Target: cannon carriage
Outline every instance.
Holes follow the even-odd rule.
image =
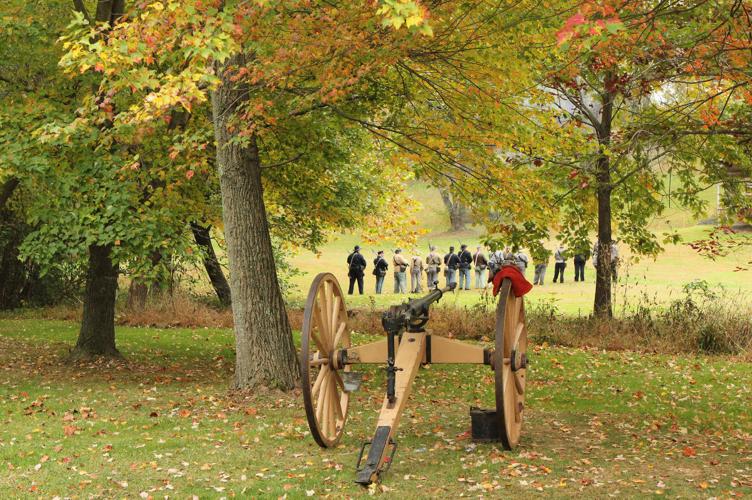
[[[498,295],[494,348],[488,348],[448,338],[426,331],[430,307],[446,293],[454,290],[454,286],[441,289],[436,287],[423,297],[390,307],[383,315],[382,324],[386,333],[385,339],[357,346],[352,345],[347,323],[347,311],[342,289],[333,274],[321,273],[314,279],[307,298],[302,332],[300,357],[303,395],[308,424],[313,438],[323,449],[335,446],[342,436],[347,419],[351,393],[360,387],[361,378],[352,368],[359,364],[386,364],[386,392],[373,438],[362,446],[357,467],[356,482],[364,486],[376,481],[388,469],[397,446],[395,435],[419,367],[423,364],[484,364],[494,371],[495,391],[495,408],[487,410],[471,409],[473,438],[485,441],[499,441],[505,449],[512,449],[519,443],[524,409],[527,362],[527,336],[523,297],[515,296],[510,278],[502,280]]]

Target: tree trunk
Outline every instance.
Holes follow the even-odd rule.
[[[612,316],[611,287],[611,278],[610,261],[612,232],[611,221],[611,193],[609,159],[603,155],[598,161],[598,187],[597,192],[598,214],[598,249],[596,267],[596,284],[594,304],[594,316],[603,318]]]
[[[115,345],[115,337],[114,322],[116,293],[118,286],[117,280],[119,272],[118,265],[113,263],[111,259],[112,245],[103,246],[93,245],[89,247],[89,259],[83,309],[83,319],[78,339],[76,345],[71,353],[71,359],[89,358],[93,356],[121,357]]]
[[[594,302],[594,313],[596,317],[607,318],[612,316],[612,301],[611,260],[612,225],[611,204],[611,195],[613,187],[611,181],[610,162],[608,156],[602,153],[597,162],[596,169],[598,216],[598,257],[596,268],[596,286]],[[600,125],[597,130],[599,143],[603,146],[607,146],[610,142],[614,96],[612,92],[606,91],[603,97]]]
[[[20,224],[15,215],[10,210],[6,210],[5,206],[12,196],[19,183],[18,177],[9,177],[0,188],[0,309],[12,309],[21,306],[22,298],[22,292],[27,282],[27,278],[24,265],[19,259],[18,248],[25,235],[19,229]]]
[[[458,201],[453,197],[448,189],[441,189],[440,192],[442,199],[449,213],[451,228],[452,231],[460,231],[464,230],[469,222],[469,214],[465,205]]]
[[[196,222],[192,222],[191,227],[196,243],[202,250],[202,256],[205,269],[217,296],[220,302],[224,306],[231,306],[231,291],[215,252],[213,246],[210,232],[211,226],[202,226]]]
[[[24,290],[27,286],[29,281],[24,263],[19,258],[18,248],[24,236],[19,230],[10,212],[0,209],[0,215],[3,219],[0,223],[0,310],[11,309],[21,307],[24,296]]]
[[[11,177],[5,181],[0,189],[0,210],[3,210],[7,202],[11,197],[15,190],[18,186],[20,182],[18,178],[14,177]]]
[[[240,139],[230,125],[237,111],[248,101],[251,91],[250,87],[231,81],[228,68],[244,65],[244,56],[238,55],[230,59],[225,67],[220,69],[222,84],[212,95],[213,118],[217,148],[217,159],[223,207],[223,215],[230,270],[230,283],[236,345],[236,359],[235,382],[238,388],[274,387],[286,390],[293,388],[298,378],[298,368],[293,340],[277,276],[263,197],[260,160],[255,136]]]

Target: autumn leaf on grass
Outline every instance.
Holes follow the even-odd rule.
[[[461,433],[456,436],[457,441],[458,440],[462,440],[469,439],[471,436],[471,431],[469,430],[466,431]]]
[[[696,456],[696,452],[693,448],[689,446],[685,446],[682,453],[685,457],[692,457]]]
[[[73,436],[76,432],[78,427],[70,425],[66,425],[63,429],[64,431],[64,435],[67,436]]]

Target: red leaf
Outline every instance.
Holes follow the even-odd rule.
[[[573,26],[585,24],[586,21],[584,16],[581,12],[577,12],[577,13],[569,18],[565,24]]]

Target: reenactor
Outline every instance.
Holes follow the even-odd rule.
[[[458,254],[459,264],[459,290],[470,290],[470,275],[471,265],[473,260],[471,252],[467,248],[467,244],[462,244],[460,253]]]
[[[388,268],[388,262],[383,258],[384,252],[382,249],[377,252],[377,256],[374,260],[374,269],[373,273],[376,278],[375,294],[381,294],[383,290],[383,285]]]
[[[488,261],[485,255],[482,250],[482,246],[478,246],[476,251],[473,255],[473,265],[475,273],[475,288],[485,288],[486,284],[486,280],[485,276],[488,265]]]
[[[393,259],[394,269],[394,293],[406,293],[407,284],[406,275],[406,271],[409,265],[401,253],[401,249],[397,248],[395,251]]]
[[[347,258],[349,283],[348,294],[352,295],[354,291],[354,285],[357,280],[359,294],[363,295],[363,286],[364,270],[366,269],[367,263],[364,257],[360,253],[360,247],[356,245],[352,253]]]
[[[445,266],[445,270],[446,286],[449,286],[457,281],[456,274],[457,270],[459,266],[459,259],[457,255],[454,250],[454,246],[450,246],[449,253],[445,254],[443,261]]]
[[[554,275],[553,282],[556,283],[558,278],[560,283],[564,283],[564,271],[566,267],[566,262],[567,258],[566,251],[563,245],[559,245],[554,255],[555,263]]]
[[[426,265],[427,263],[426,272],[428,289],[430,290],[434,287],[434,283],[438,282],[439,273],[441,268],[442,260],[441,256],[436,251],[436,247],[432,245],[429,248],[430,252],[426,259]]]
[[[419,293],[422,291],[421,284],[422,273],[424,268],[422,257],[416,253],[413,256],[411,260],[411,293]]]

